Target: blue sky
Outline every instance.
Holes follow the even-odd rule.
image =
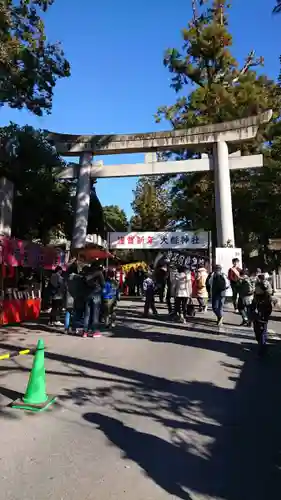
[[[71,64],[71,78],[60,81],[56,86],[53,110],[51,115],[38,118],[25,111],[17,111],[2,107],[0,125],[5,125],[12,121],[22,124],[27,123],[36,127],[67,133],[127,133],[163,130],[169,126],[164,123],[156,126],[153,116],[159,105],[172,104],[177,97],[169,87],[169,74],[162,64],[164,50],[169,47],[181,47],[180,30],[187,25],[190,18],[190,0],[136,0],[132,2],[128,0],[106,0],[102,2],[90,0],[57,0],[46,16],[46,27],[48,38],[52,41],[61,41],[67,57]],[[275,17],[271,15],[271,7],[275,4],[274,0],[258,0],[250,2],[243,0],[235,0],[231,10],[230,27],[234,40],[234,53],[240,62],[253,47],[258,55],[263,55],[265,59],[265,72],[271,77],[276,78],[279,70],[279,56],[281,52],[281,16]],[[136,182],[135,177],[125,179],[106,179],[98,181],[97,192],[102,204],[117,204],[131,216],[132,191]],[[125,155],[102,158],[106,163],[130,163],[143,160],[143,155]]]

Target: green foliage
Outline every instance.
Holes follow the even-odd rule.
[[[68,77],[70,73],[70,67],[59,44],[47,43],[43,20],[40,14],[48,9],[54,0],[1,0],[0,5],[0,20],[1,24],[0,41],[0,101],[1,105],[8,104],[10,107],[20,109],[24,107],[40,117],[44,111],[50,112],[52,106],[53,90],[58,78]]]
[[[235,145],[235,150],[240,149],[243,154],[249,154],[264,151],[264,144],[267,144],[265,163],[266,167],[259,170],[231,172],[232,184],[233,206],[237,244],[249,250],[264,245],[270,235],[281,233],[281,222],[280,203],[276,201],[281,194],[279,178],[281,164],[275,149],[279,148],[279,122],[281,105],[280,86],[265,75],[257,74],[255,68],[263,65],[263,59],[255,56],[253,49],[247,56],[244,64],[241,68],[231,53],[232,38],[228,30],[228,1],[214,0],[206,3],[193,0],[193,17],[187,29],[182,32],[184,43],[181,53],[176,49],[170,49],[165,53],[164,63],[172,75],[171,87],[181,94],[174,105],[160,107],[156,116],[156,121],[168,120],[174,129],[187,128],[212,123],[216,123],[255,115],[268,109],[273,109],[273,120],[271,124],[261,127],[255,140]],[[195,173],[177,176],[170,181],[171,187],[170,194],[173,218],[187,227],[202,228],[215,232],[214,195],[212,174],[208,173]],[[175,156],[183,159],[194,156],[194,151],[185,150]],[[266,224],[261,224],[260,213],[267,216]],[[206,147],[206,153],[212,152]]]
[[[169,203],[167,192],[163,187],[158,186],[155,179],[148,177],[141,177],[138,182],[134,194],[134,199],[132,203],[132,207],[135,215],[132,218],[130,222],[132,230],[153,231],[164,230],[170,220]]]
[[[73,211],[71,194],[72,183],[56,181],[53,167],[63,167],[64,163],[58,156],[55,151],[46,140],[44,132],[38,131],[28,126],[22,127],[12,124],[0,129],[0,176],[6,177],[14,183],[15,190],[13,212],[13,235],[18,238],[29,239],[38,239],[45,243],[49,242],[52,237],[59,235],[69,236],[72,228],[72,215]]]
[[[110,206],[105,206],[103,207],[103,211],[105,222],[105,223],[109,225],[109,231],[114,230],[118,232],[120,232],[127,231],[128,227],[128,221],[124,210],[119,207],[120,206],[114,205],[108,205]]]

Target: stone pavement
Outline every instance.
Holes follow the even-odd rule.
[[[229,310],[226,314],[224,327],[219,332],[213,321],[212,312],[198,316],[187,325],[173,324],[167,320],[165,308],[159,305],[159,318],[142,318],[143,303],[124,299],[119,306],[118,325],[112,334],[98,339],[85,339],[63,335],[46,325],[32,324],[0,330],[0,348],[2,352],[36,345],[38,337],[43,337],[46,344],[46,364],[48,392],[59,395],[56,405],[44,413],[34,415],[10,409],[7,405],[25,389],[32,360],[29,355],[0,362],[0,408],[1,430],[0,462],[1,500],[153,500],[184,499],[265,500],[279,498],[281,489],[280,453],[281,449],[281,400],[279,386],[281,370],[281,354],[278,340],[272,340],[268,359],[258,359],[252,331],[239,327],[240,318]],[[275,337],[280,338],[281,313],[275,312],[271,326]]]

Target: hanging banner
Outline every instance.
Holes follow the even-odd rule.
[[[187,249],[191,250],[198,249],[208,249],[209,245],[209,236],[208,232],[200,231],[202,232],[185,232],[181,231],[169,232],[132,232],[128,233],[124,232],[109,232],[109,241],[110,249],[175,249]]]
[[[21,266],[34,268],[39,267],[43,267],[46,269],[52,269],[58,265],[65,266],[65,252],[54,247],[47,247],[34,243],[13,238],[8,238],[4,237],[0,239],[0,248],[1,250],[0,255],[3,264],[13,267]]]
[[[203,267],[209,271],[210,267],[209,259],[208,255],[204,254],[204,252],[200,253],[193,253],[185,251],[179,252],[181,251],[170,251],[158,254],[154,262],[154,267],[161,265],[161,261],[168,259],[171,267],[183,266],[190,270],[196,271],[198,268]]]

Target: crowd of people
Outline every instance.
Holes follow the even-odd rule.
[[[226,275],[219,264],[215,266],[213,272],[209,273],[205,268],[199,268],[196,272],[192,272],[182,266],[178,266],[176,271],[171,269],[168,262],[163,263],[162,272],[165,272],[164,291],[169,314],[176,320],[186,323],[187,317],[195,315],[195,309],[193,301],[194,294],[198,303],[199,311],[203,312],[207,311],[208,301],[211,300],[212,309],[216,317],[217,325],[221,326],[223,322],[224,306],[228,289],[231,288],[234,311],[240,313],[242,320],[241,326],[254,327],[256,338],[262,348],[266,345],[268,322],[272,312],[273,288],[267,273],[262,273],[260,269],[250,274],[247,269],[241,269],[239,259],[233,259],[231,267]],[[159,289],[159,297],[161,303],[163,292],[163,281],[157,282],[158,273],[151,271],[144,281],[144,290],[145,296],[144,313],[146,317],[151,309],[154,315],[158,313],[155,304],[155,295]]]
[[[115,325],[115,321],[116,315],[115,311],[117,302],[119,299],[119,288],[114,271],[110,270],[105,271],[103,267],[94,261],[90,266],[84,266],[79,272],[76,260],[68,266],[67,272],[64,273],[62,268],[58,266],[52,274],[46,289],[47,301],[50,305],[49,314],[49,324],[58,327],[64,326],[65,333],[79,333],[84,337],[92,336],[97,337],[101,336],[99,327],[102,322],[108,327]],[[65,311],[65,319],[63,324],[60,320],[63,308]]]
[[[228,289],[231,288],[234,311],[240,313],[242,321],[241,325],[249,327],[253,325],[258,343],[261,338],[266,342],[268,320],[272,311],[272,303],[273,289],[268,276],[259,269],[251,274],[245,269],[240,268],[240,263],[238,259],[233,259],[232,266],[226,275],[219,264],[215,266],[213,272],[209,273],[205,267],[199,267],[197,271],[192,271],[182,265],[175,267],[165,258],[155,269],[150,268],[146,270],[140,266],[135,269],[131,269],[126,275],[115,270],[106,270],[96,262],[89,266],[84,266],[79,272],[76,260],[72,262],[64,274],[61,267],[57,267],[51,277],[46,290],[51,303],[49,321],[51,325],[64,326],[65,332],[80,332],[82,336],[100,336],[100,324],[104,323],[106,327],[115,326],[116,314],[116,306],[121,294],[134,296],[138,295],[144,297],[144,316],[148,316],[150,311],[157,316],[155,296],[159,295],[159,303],[167,303],[168,313],[172,320],[186,323],[188,316],[194,316],[196,310],[193,298],[197,300],[199,312],[207,312],[209,299],[219,327],[223,324],[224,306]],[[63,307],[65,311],[65,319],[64,324],[60,322]]]

